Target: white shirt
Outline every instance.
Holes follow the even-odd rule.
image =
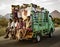
[[[9,27],[11,27],[11,23],[9,21],[8,26]]]
[[[21,12],[18,12],[18,18],[22,17],[23,16],[19,13]]]
[[[14,20],[11,24],[11,27],[15,27],[15,23]]]
[[[16,21],[15,26],[17,29],[20,28],[18,21],[17,23]]]
[[[15,24],[15,27],[17,27],[18,23],[17,21]]]

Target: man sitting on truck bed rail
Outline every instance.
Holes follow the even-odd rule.
[[[21,19],[20,17],[19,22],[20,28],[18,32],[20,31],[20,39],[21,37],[24,38],[31,30],[32,32],[31,24],[31,20],[30,16],[27,16],[27,19],[23,21],[22,17]]]
[[[21,38],[23,38],[25,35],[25,30],[26,26],[25,28],[25,22],[24,22],[22,17],[20,17],[19,20],[19,29],[17,31],[16,36],[18,40]]]
[[[26,31],[32,31],[31,25],[32,25],[31,19],[30,16],[28,16],[26,22]]]
[[[8,25],[6,29],[6,36],[3,38],[9,38],[9,33],[11,32],[10,28],[11,30],[12,19],[9,19]]]

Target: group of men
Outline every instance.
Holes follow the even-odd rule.
[[[14,19],[9,19],[9,21],[8,26],[6,30],[6,34],[5,38],[9,38],[9,33],[11,36],[11,38],[17,39],[24,38],[26,34],[27,31],[32,31],[31,25],[32,25],[31,19],[30,16],[27,16],[27,19],[25,20],[24,21],[22,17],[18,18],[15,17]]]

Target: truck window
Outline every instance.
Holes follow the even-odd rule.
[[[37,23],[38,21],[37,22],[38,18],[38,13],[37,13],[33,11],[32,12],[31,16],[33,23]]]
[[[36,12],[35,14],[34,12],[34,17],[35,21],[44,21],[44,13],[42,12]]]

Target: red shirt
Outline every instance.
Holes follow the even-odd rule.
[[[25,27],[25,22],[21,21],[22,22],[19,22],[20,29],[21,28]]]

